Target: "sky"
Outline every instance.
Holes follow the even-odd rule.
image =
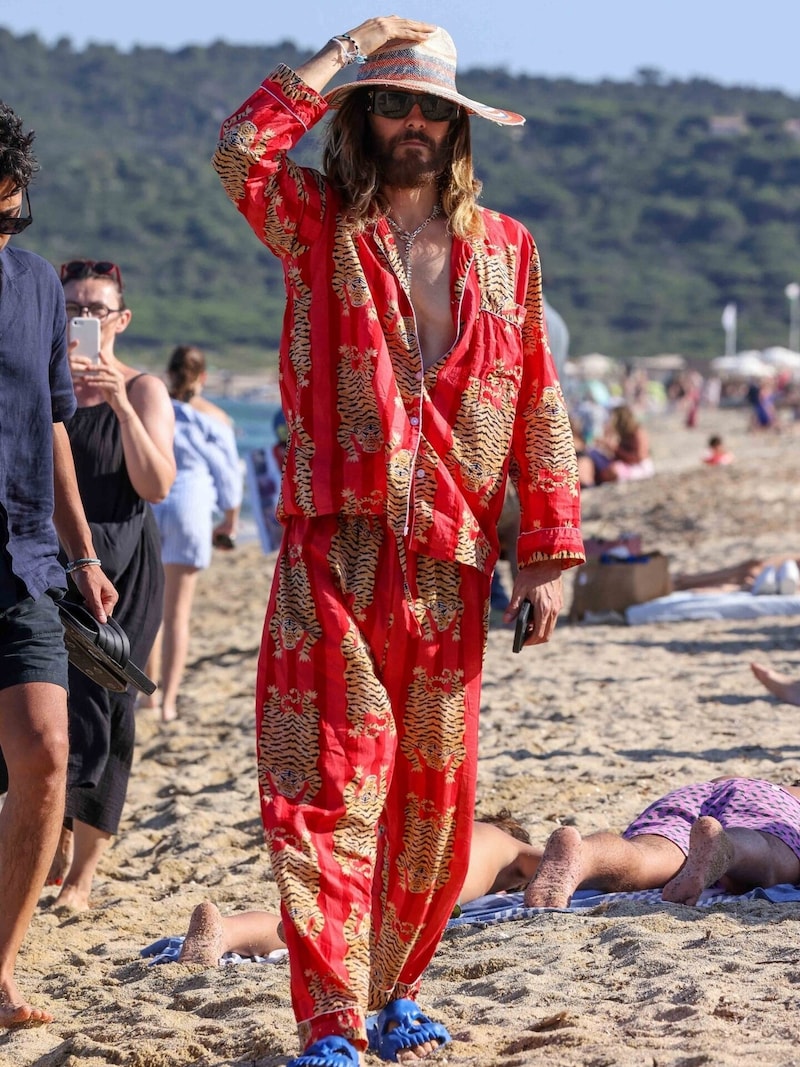
[[[629,82],[641,67],[657,68],[668,78],[704,77],[721,84],[776,89],[800,98],[800,0],[665,0],[549,0],[412,0],[383,8],[358,0],[305,0],[297,5],[279,0],[239,0],[235,3],[187,3],[183,0],[0,0],[0,26],[17,35],[33,32],[48,44],[67,36],[79,50],[89,42],[112,44],[125,51],[138,44],[176,50],[188,44],[204,45],[220,39],[233,44],[272,45],[287,40],[316,51],[331,35],[353,29],[367,17],[392,12],[441,24],[452,34],[459,52],[459,67],[505,68],[509,73],[572,78],[590,83],[605,78]]]

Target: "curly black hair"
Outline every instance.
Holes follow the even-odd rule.
[[[27,188],[40,166],[32,151],[32,145],[35,135],[33,131],[26,133],[22,131],[22,121],[8,105],[0,100],[0,182],[12,181],[14,190]]]

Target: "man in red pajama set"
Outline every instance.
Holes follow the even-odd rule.
[[[488,621],[490,578],[498,556],[497,523],[510,470],[520,497],[519,572],[505,621],[514,620],[525,597],[534,605],[527,644],[548,641],[562,604],[560,571],[584,561],[579,525],[579,483],[571,430],[546,340],[538,256],[532,237],[518,222],[477,206],[468,117],[475,113],[503,125],[519,125],[523,118],[467,99],[455,89],[455,49],[448,33],[432,25],[393,16],[374,18],[331,40],[296,72],[281,64],[223,126],[214,163],[228,195],[284,267],[287,303],[280,354],[280,383],[289,434],[279,508],[284,533],[265,623],[257,683],[259,781],[266,838],[280,895],[302,1053],[289,1067],[350,1067],[367,1046],[366,1014],[379,1012],[368,1042],[385,1059],[416,1062],[450,1039],[445,1029],[418,1010],[415,995],[466,877],[474,798],[480,684]],[[296,165],[287,153],[330,110],[321,172]],[[358,79],[320,96],[333,74],[356,60]]]

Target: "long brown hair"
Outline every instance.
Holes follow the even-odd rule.
[[[382,194],[375,160],[368,155],[369,133],[366,105],[366,90],[352,91],[327,125],[323,153],[323,167],[328,179],[343,198],[351,225],[357,233],[388,208]],[[450,130],[450,159],[439,181],[441,203],[453,234],[466,240],[483,235],[483,222],[476,202],[483,184],[474,176],[472,158],[469,116],[462,107]]]
[[[206,362],[204,354],[199,348],[189,345],[179,345],[173,351],[167,367],[168,389],[171,398],[187,403],[196,395],[198,382],[206,369]]]

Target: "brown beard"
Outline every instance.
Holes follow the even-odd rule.
[[[450,154],[449,138],[445,138],[438,146],[427,134],[420,132],[411,133],[405,132],[391,139],[383,140],[373,134],[373,152],[378,175],[381,184],[400,189],[408,189],[421,188],[436,182],[446,169]],[[394,150],[405,141],[410,140],[423,143],[430,149],[429,158],[423,159],[421,153],[413,150],[405,152],[399,157],[394,155]]]

